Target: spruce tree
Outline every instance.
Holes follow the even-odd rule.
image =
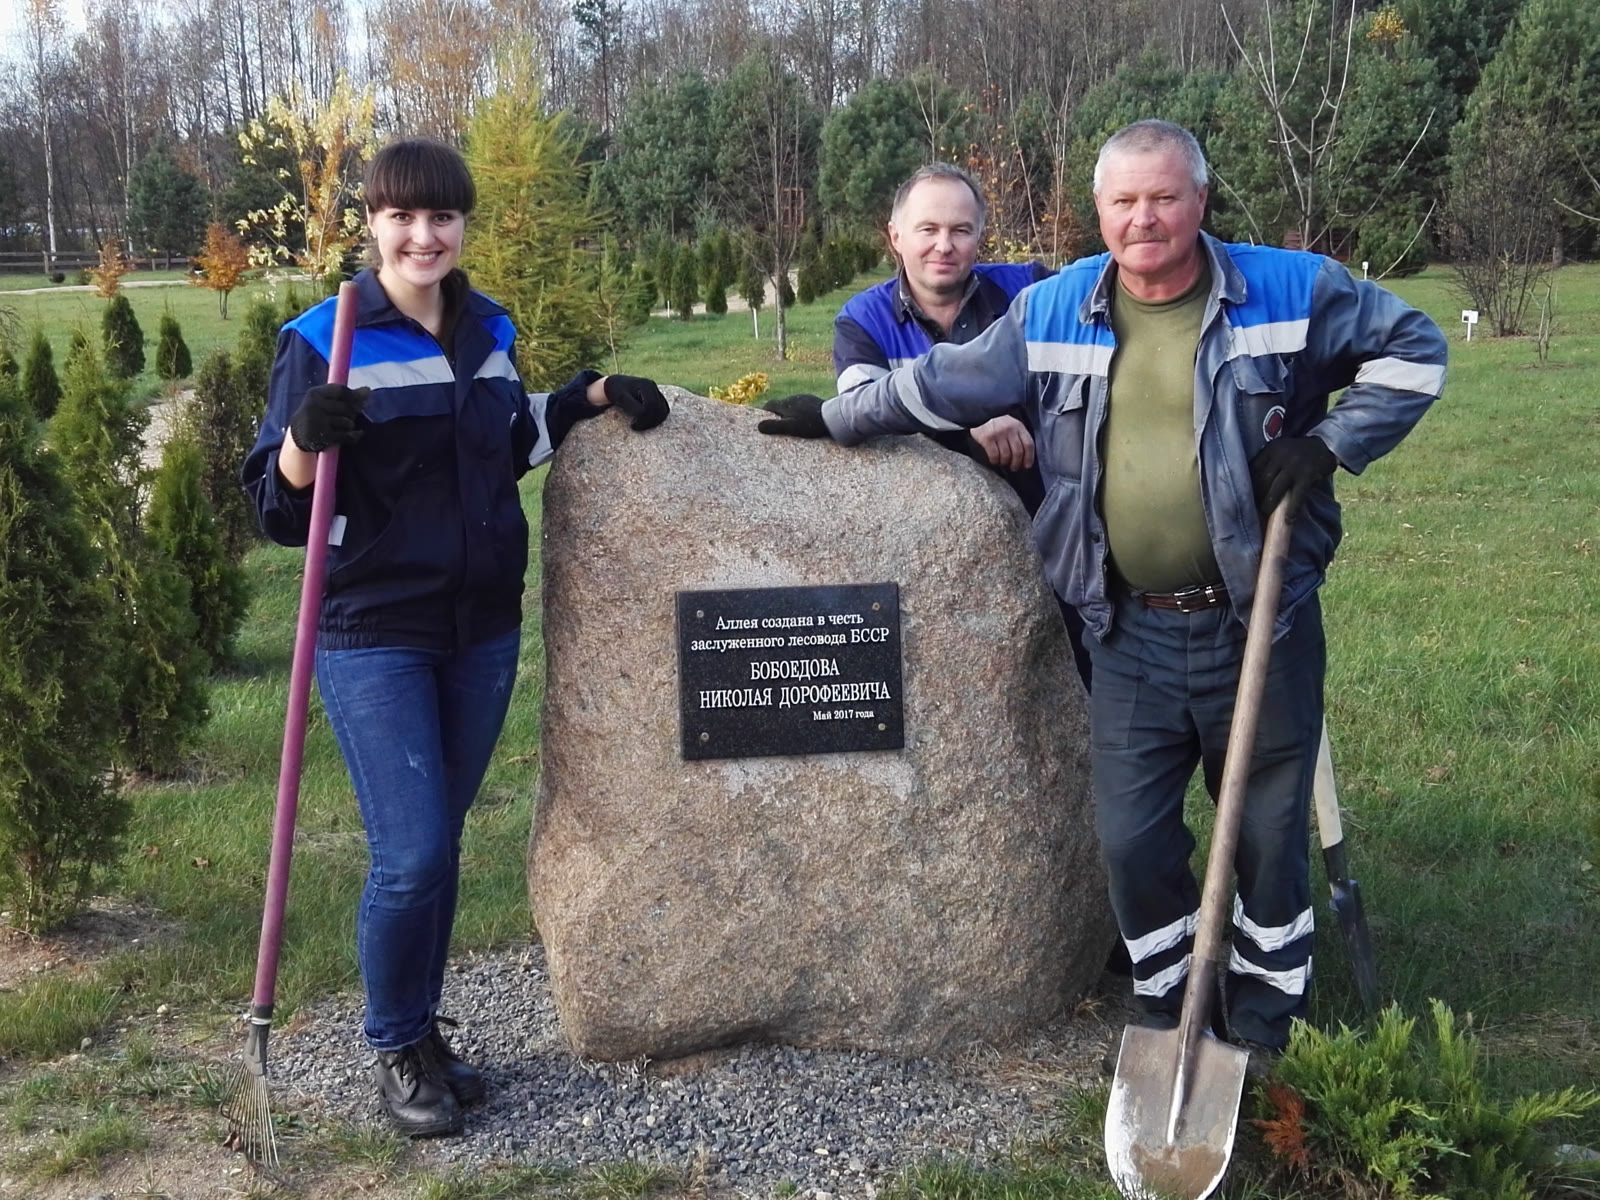
[[[192,359],[176,318],[169,312],[163,314],[160,321],[156,361],[157,374],[164,380],[172,382],[189,377],[192,372]]]
[[[243,571],[228,554],[204,486],[205,464],[203,451],[191,428],[181,427],[167,440],[144,523],[154,548],[175,563],[189,584],[189,604],[197,622],[197,641],[215,664],[231,659],[233,644],[249,603],[249,591]]]
[[[115,628],[121,682],[118,760],[125,765],[162,775],[176,770],[207,717],[209,660],[196,641],[197,623],[189,604],[188,584],[176,565],[147,540],[138,518],[144,473],[140,457],[146,414],[129,402],[124,385],[109,376],[92,347],[74,357],[65,376],[62,405],[51,425],[51,441],[62,457],[64,472],[86,516],[91,536],[107,561],[107,575],[120,608]]]
[[[126,296],[120,292],[109,301],[102,318],[102,337],[107,367],[117,379],[130,379],[142,372],[145,366],[144,335]]]
[[[71,915],[90,892],[94,870],[112,860],[129,808],[107,772],[117,734],[118,680],[115,675],[115,607],[101,557],[93,546],[55,455],[40,445],[33,413],[14,382],[0,379],[0,901],[23,929],[38,930]]]
[[[179,412],[179,430],[188,433],[200,448],[203,466],[201,489],[213,512],[224,551],[230,562],[239,563],[259,538],[255,513],[239,482],[239,468],[255,442],[265,401],[240,386],[228,351],[215,351],[202,362],[195,377],[193,397]]]
[[[42,330],[37,330],[31,343],[21,377],[24,398],[36,418],[41,421],[48,420],[55,412],[61,397],[61,386],[54,366],[52,346]]]

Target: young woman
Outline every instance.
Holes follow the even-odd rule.
[[[428,140],[392,142],[373,159],[364,179],[368,226],[379,265],[356,276],[360,299],[348,388],[326,383],[335,302],[329,299],[287,324],[280,335],[263,427],[242,473],[266,534],[282,545],[305,544],[317,452],[342,446],[316,657],[319,692],[352,779],[369,845],[370,868],[358,915],[357,948],[366,996],[365,1035],[378,1056],[376,1075],[382,1104],[397,1128],[413,1136],[456,1133],[463,1127],[461,1107],[484,1096],[483,1076],[453,1053],[439,1031],[442,982],[455,911],[461,830],[507,713],[516,668],[529,532],[518,498],[517,479],[551,455],[575,423],[614,405],[641,431],[665,420],[668,404],[651,380],[585,371],[555,393],[527,395],[515,368],[514,329],[504,309],[472,290],[456,265],[475,192],[466,164],[454,149]]]

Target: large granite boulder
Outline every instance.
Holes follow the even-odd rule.
[[[543,493],[544,637],[548,666],[537,813],[529,850],[530,897],[563,1026],[576,1052],[595,1058],[670,1057],[748,1039],[915,1054],[1013,1038],[1049,1020],[1096,978],[1113,936],[1089,797],[1085,699],[1057,608],[1042,579],[1024,511],[1006,487],[976,465],[921,438],[895,438],[857,449],[759,435],[758,412],[668,389],[675,407],[668,423],[642,436],[611,415],[578,426],[558,454]],[[780,587],[898,582],[903,636],[904,750],[693,761],[681,757],[675,593],[681,590]]]

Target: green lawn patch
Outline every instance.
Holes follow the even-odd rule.
[[[1435,997],[1474,1020],[1489,1088],[1503,1095],[1589,1085],[1600,1073],[1600,759],[1600,609],[1594,581],[1600,577],[1600,267],[1568,267],[1557,275],[1558,328],[1544,366],[1528,339],[1462,339],[1460,300],[1437,269],[1394,286],[1433,314],[1453,339],[1447,395],[1397,453],[1338,483],[1348,533],[1322,597],[1329,640],[1328,713],[1354,871],[1364,887],[1385,993],[1414,1016]],[[181,926],[177,938],[111,959],[84,981],[44,976],[0,997],[0,1055],[39,1059],[73,1050],[123,1010],[166,1002],[221,1026],[245,1006],[253,977],[301,554],[263,545],[247,562],[257,595],[233,667],[218,677],[201,749],[184,778],[139,786],[117,887]],[[356,985],[353,917],[365,867],[364,841],[351,789],[324,719],[312,712],[279,999],[282,1020],[301,1004]],[[480,801],[468,822],[456,950],[492,948],[531,936],[522,866],[536,776],[543,667],[535,560],[516,698]],[[618,369],[703,391],[759,369],[771,376],[770,394],[831,391],[831,317],[861,278],[815,305],[790,309],[791,362],[772,362],[771,312],[762,312],[759,342],[746,312],[680,322],[656,317],[621,350]],[[1077,1113],[1061,1136],[990,1172],[932,1164],[895,1182],[885,1195],[940,1197],[1108,1196],[1092,1117]],[[239,328],[216,320],[212,294],[178,287],[128,291],[147,333],[169,297],[197,360]],[[1337,929],[1320,903],[1314,1021],[1324,1029],[1361,1021]],[[37,1172],[138,1144],[138,1126],[113,1112],[28,1163]],[[17,298],[24,322],[44,320],[61,356],[74,323],[98,331],[100,300],[82,292]],[[617,1174],[519,1180],[529,1190],[559,1184],[590,1195],[636,1195],[680,1184]],[[6,1092],[8,1129],[44,1130],[55,1100],[42,1088]],[[1230,1195],[1292,1194],[1286,1182],[1253,1163],[1246,1131]],[[488,1178],[419,1181],[420,1195],[470,1197],[514,1194]],[[388,1143],[352,1137],[332,1154],[386,1170]],[[1562,1133],[1574,1143],[1600,1145],[1600,1118],[1591,1112]],[[541,472],[523,485],[530,521],[539,528]],[[206,1089],[212,1083],[174,1078],[150,1087]]]

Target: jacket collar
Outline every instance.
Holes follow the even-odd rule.
[[[357,327],[375,326],[389,322],[408,319],[393,304],[380,282],[375,269],[367,268],[359,272],[354,278],[358,293],[358,310]],[[485,317],[507,314],[507,310],[480,293],[469,289],[463,312]]]
[[[897,273],[893,307],[896,320],[902,324],[914,318],[926,323],[929,319],[917,303],[912,295],[903,269]],[[980,275],[975,270],[969,275],[958,311],[962,311],[978,291],[980,284]]]
[[[1208,256],[1211,266],[1211,278],[1210,301],[1231,304],[1243,303],[1247,295],[1247,286],[1243,274],[1233,262],[1223,243],[1208,233],[1201,231],[1199,237],[1201,248]],[[1108,255],[1106,262],[1094,286],[1080,306],[1079,319],[1085,322],[1108,317],[1115,281],[1116,261]]]

